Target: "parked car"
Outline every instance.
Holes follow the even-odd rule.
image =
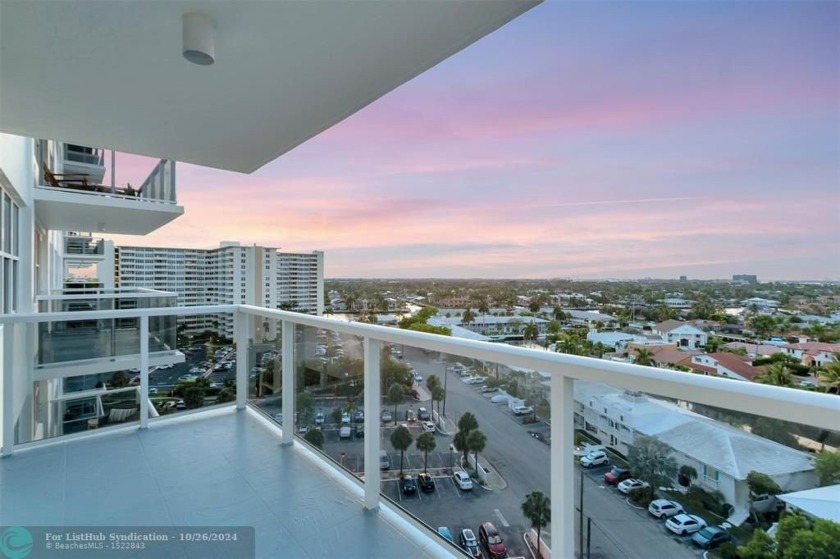
[[[499,391],[499,388],[497,387],[483,386],[480,390],[481,393],[490,393]]]
[[[490,522],[484,522],[479,528],[479,539],[482,545],[486,548],[491,559],[501,559],[507,557],[507,552],[506,547],[497,528]]]
[[[605,465],[609,465],[609,458],[605,451],[595,451],[581,458],[580,461],[581,466],[588,468]]]
[[[433,433],[437,430],[434,424],[430,422],[426,422],[423,424],[423,428],[425,432],[429,432]]]
[[[585,456],[593,452],[601,450],[602,452],[606,448],[602,445],[598,445],[590,443],[582,443],[584,444],[575,447],[573,454],[580,457]]]
[[[344,412],[341,416],[341,424],[350,424],[351,422],[351,416],[348,412]]]
[[[364,436],[364,426],[360,424],[356,425],[354,429],[354,433],[355,437],[359,438],[363,438]]]
[[[512,407],[512,412],[516,415],[523,415],[530,414],[534,412],[534,408],[532,406],[519,405]]]
[[[381,421],[384,422],[390,422],[393,420],[392,413],[388,410],[384,410],[381,415]]]
[[[354,415],[354,421],[357,423],[363,423],[364,421],[364,412],[361,410],[357,410]]]
[[[619,483],[617,487],[620,492],[624,494],[629,494],[632,490],[650,487],[650,483],[634,478],[630,478]]]
[[[411,409],[405,411],[405,420],[409,422],[413,422],[417,420],[416,413]]]
[[[339,434],[339,438],[342,439],[350,438],[352,434],[352,430],[350,426],[349,425],[345,425],[340,428]]]
[[[478,543],[473,531],[470,529],[462,529],[459,537],[460,545],[467,553],[469,555],[474,558],[481,558],[481,552]]]
[[[482,376],[475,376],[470,380],[469,384],[476,385],[484,384],[486,382],[486,378]]]
[[[703,549],[711,549],[731,540],[732,536],[726,529],[721,526],[706,526],[692,535],[691,540],[692,544]]]
[[[604,474],[604,481],[608,484],[612,485],[616,485],[619,483],[631,478],[632,476],[629,469],[617,466],[613,466],[611,470]]]
[[[422,421],[427,421],[431,419],[431,415],[428,410],[424,407],[420,407],[418,410],[417,415],[419,420]]]
[[[650,514],[657,518],[669,518],[678,514],[685,514],[684,507],[675,501],[663,499],[656,499],[650,503],[648,510]]]
[[[413,371],[413,376],[416,382],[419,383],[423,381],[423,378],[421,374],[417,371]]]
[[[435,488],[435,484],[431,475],[427,473],[420,473],[417,477],[418,484],[422,492],[432,492]]]
[[[380,470],[389,470],[391,465],[390,458],[387,452],[383,450],[380,450]]]
[[[454,543],[453,537],[451,532],[448,527],[443,526],[445,527],[439,527],[437,530],[438,534],[445,538],[451,542]]]
[[[501,403],[505,403],[509,400],[510,396],[506,395],[499,394],[491,397],[490,402],[496,404]]]
[[[465,491],[473,489],[473,484],[471,479],[467,473],[463,471],[458,471],[453,474],[453,479],[458,488]]]
[[[410,474],[404,474],[400,479],[399,484],[401,492],[405,495],[412,495],[416,494],[417,488],[416,484],[413,478]]]
[[[320,412],[317,412],[314,421],[315,425],[323,425],[325,421],[325,417],[324,413]]]
[[[665,526],[672,532],[679,535],[685,535],[696,532],[706,527],[706,522],[699,516],[688,514],[679,514],[666,521]]]

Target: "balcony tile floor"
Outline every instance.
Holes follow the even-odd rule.
[[[148,430],[122,430],[26,450],[0,460],[0,526],[110,526],[255,526],[257,558],[418,558],[447,556],[438,544],[388,511],[373,514],[363,510],[361,493],[319,459],[297,445],[281,448],[278,429],[262,421],[253,410],[237,412],[230,408],[152,424]]]

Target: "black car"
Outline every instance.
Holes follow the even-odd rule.
[[[399,484],[401,492],[405,495],[411,495],[416,494],[417,488],[414,480],[410,474],[404,474],[400,479]]]
[[[694,545],[703,549],[711,549],[720,545],[725,542],[731,541],[732,537],[727,530],[720,526],[708,526],[696,532],[692,537],[691,540]]]
[[[435,484],[431,475],[427,473],[420,473],[417,478],[421,491],[428,492],[432,492],[435,488]]]
[[[356,425],[354,431],[355,437],[359,438],[363,438],[364,436],[364,426],[362,425]]]
[[[354,418],[354,422],[357,423],[364,423],[364,412],[361,410],[357,410],[355,413]]]

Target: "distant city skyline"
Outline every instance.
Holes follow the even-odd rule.
[[[325,250],[325,278],[525,278],[624,279],[653,278],[726,279],[735,274],[757,274],[760,280],[840,280],[840,2],[551,3],[547,2],[250,176],[182,164],[178,165],[178,196],[186,215],[147,237],[113,237],[118,243],[209,248],[226,239],[279,247],[284,251]],[[119,155],[116,182],[139,184],[154,163],[145,158]]]

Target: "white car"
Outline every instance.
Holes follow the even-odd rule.
[[[624,494],[628,494],[635,489],[646,488],[650,486],[648,482],[633,478],[630,478],[619,483],[617,487],[620,492]]]
[[[588,468],[604,465],[609,465],[610,461],[605,451],[595,451],[588,454],[580,459],[581,466]]]
[[[322,412],[318,412],[315,417],[314,422],[317,425],[323,425],[325,422],[325,417],[323,413]]]
[[[584,444],[574,449],[574,455],[580,457],[585,456],[593,452],[598,451],[602,451],[606,448],[602,445],[596,445],[589,443],[584,443]]]
[[[467,473],[463,471],[458,471],[453,474],[453,479],[458,488],[465,491],[473,489],[473,483],[471,479]]]
[[[341,424],[350,424],[351,422],[351,415],[346,412],[342,414],[341,419]]]
[[[429,432],[433,433],[437,430],[434,424],[430,422],[426,422],[424,423],[423,424],[423,428],[425,432]]]
[[[685,513],[684,508],[680,504],[675,501],[663,499],[656,499],[650,503],[648,510],[650,514],[657,518],[668,518],[676,515]]]
[[[672,532],[679,535],[685,535],[696,532],[706,527],[706,522],[699,516],[687,514],[679,514],[667,520],[665,524],[666,528]]]
[[[490,398],[490,402],[496,404],[501,403],[505,403],[511,398],[507,395],[497,394],[499,395],[495,395]]]
[[[518,415],[525,415],[533,413],[534,411],[533,407],[531,406],[518,405],[513,407],[512,410],[513,414]]]

